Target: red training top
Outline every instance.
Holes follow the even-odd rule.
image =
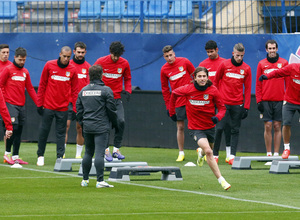
[[[12,131],[13,129],[13,128],[10,115],[6,106],[2,92],[2,90],[0,90],[0,113],[5,125],[6,130],[8,130]]]
[[[6,67],[12,64],[11,60],[10,62],[9,60],[4,62],[0,60],[0,72]]]
[[[212,85],[202,92],[195,88],[194,84],[189,84],[184,86],[183,86],[173,90],[170,103],[170,114],[171,116],[175,114],[175,103],[177,98],[181,96],[186,97],[187,100],[186,105],[186,109],[188,121],[188,128],[192,130],[206,130],[215,127],[215,125],[211,119],[214,115],[220,120],[225,116],[226,108],[223,103],[219,92],[216,87]],[[218,111],[217,115],[215,115],[215,106],[217,107]]]
[[[76,68],[76,72],[78,77],[78,92],[80,92],[82,88],[89,84],[89,73],[88,71],[91,65],[86,61],[82,64],[78,64],[73,61],[73,59],[71,59],[70,62],[70,64],[74,66]]]
[[[267,75],[268,79],[278,78],[280,77],[291,76],[287,78],[288,82],[288,84],[284,98],[285,99],[283,100],[296,105],[300,105],[300,63],[294,63],[286,66],[280,69],[272,71]]]
[[[123,87],[123,77],[124,79],[124,83],[125,91],[129,92],[130,93],[132,92],[131,79],[131,73],[129,64],[127,60],[121,57],[120,56],[117,62],[115,62],[111,59],[111,55],[110,54],[108,55],[100,58],[93,64],[102,66],[103,70],[103,76],[102,81],[103,79],[104,84],[112,89],[114,95],[114,99],[119,99],[121,98],[121,94]]]
[[[262,60],[258,63],[256,77],[256,99],[257,103],[261,102],[262,101],[283,101],[284,97],[285,90],[284,85],[284,78],[278,78],[270,80],[259,81],[259,77],[263,74],[267,76],[270,72],[274,70],[279,69],[287,65],[288,65],[288,61],[284,59],[279,57],[278,61],[275,63],[270,63],[266,58]]]
[[[208,70],[209,76],[209,78],[213,83],[215,79],[216,72],[221,63],[226,60],[226,59],[219,56],[217,57],[219,58],[213,59],[208,58],[204,60],[201,62],[200,62],[199,66],[204,67]]]
[[[37,95],[38,101],[38,107],[42,106],[48,109],[58,111],[67,111],[70,99],[70,95],[72,97],[73,111],[77,112],[76,111],[76,102],[78,94],[78,87],[76,70],[74,66],[69,64],[66,68],[62,68],[57,65],[58,60],[51,60],[46,63],[42,72],[40,81]],[[71,95],[69,94],[71,90]]]
[[[251,69],[249,65],[244,62],[240,66],[236,66],[232,64],[231,59],[228,59],[221,63],[217,71],[215,79],[215,85],[219,90],[221,94],[224,103],[230,105],[239,105],[244,104],[244,108],[248,109],[250,108],[251,94]],[[243,89],[244,85],[245,102],[244,102]]]
[[[173,64],[166,63],[162,66],[161,71],[161,83],[163,99],[164,99],[167,110],[169,109],[169,104],[171,96],[170,92],[169,83],[172,91],[177,88],[184,85],[189,84],[190,84],[192,80],[191,75],[195,70],[195,68],[191,62],[186,58],[180,57],[176,57],[176,58]],[[177,101],[175,107],[179,107],[184,106],[186,105],[186,101],[185,97],[181,97],[177,99]]]
[[[0,77],[0,87],[2,90],[5,101],[13,105],[22,106],[26,105],[25,104],[25,88],[32,99],[37,106],[37,96],[35,91],[32,85],[29,73],[27,69],[23,67],[24,68],[19,68],[17,67],[13,64],[12,64],[8,66],[1,72]]]

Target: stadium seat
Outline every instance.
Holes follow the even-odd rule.
[[[169,17],[180,18],[184,18],[188,17],[192,15],[192,9],[193,6],[191,1],[184,0],[178,1],[174,0],[176,1],[172,1],[172,4],[171,9],[168,15]]]
[[[81,1],[80,4],[80,9],[78,13],[78,18],[81,19],[92,19],[99,18],[101,11],[101,2],[99,1]]]
[[[103,18],[118,18],[122,17],[123,14],[125,9],[125,2],[122,0],[107,0],[105,1],[104,2],[104,6],[103,10],[100,14],[100,17]]]
[[[127,3],[127,7],[126,11],[125,11],[123,16],[125,17],[132,18],[136,17],[140,17],[140,12],[141,8],[140,6],[141,2],[139,1],[128,1]],[[143,6],[145,11],[146,8],[147,10],[147,1],[144,1]]]
[[[169,6],[170,4],[168,0],[150,0],[148,4],[148,11],[146,7],[145,6],[144,11],[145,17],[150,18],[163,18],[167,17],[167,16],[169,12]]]
[[[4,2],[0,2],[0,19],[14,19],[17,15],[17,2],[6,1]]]

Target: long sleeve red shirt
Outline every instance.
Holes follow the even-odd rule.
[[[286,79],[288,80],[286,91],[284,97],[284,101],[297,105],[300,105],[300,63],[294,63],[286,66],[280,69],[275,70],[271,72],[267,75],[268,79],[271,79],[276,78],[290,76]]]
[[[262,101],[283,101],[285,91],[284,78],[278,78],[270,80],[264,80],[263,82],[259,81],[259,77],[263,74],[268,76],[269,73],[274,70],[279,69],[287,65],[288,65],[288,61],[284,59],[279,57],[278,61],[275,63],[270,63],[266,58],[262,60],[258,63],[256,77],[256,99],[257,103],[261,102]]]
[[[186,109],[188,121],[188,128],[192,130],[206,130],[215,127],[215,125],[211,119],[214,115],[220,120],[225,116],[226,108],[223,103],[219,92],[216,87],[212,85],[212,86],[208,87],[205,91],[200,91],[195,88],[194,84],[190,84],[183,86],[173,90],[171,97],[170,106],[170,115],[175,115],[175,106],[176,100],[180,97],[186,97],[187,101],[186,105]],[[217,116],[215,113],[215,105],[218,110]]]
[[[201,62],[200,62],[199,66],[204,67],[208,70],[209,76],[209,78],[213,83],[215,78],[216,72],[221,63],[226,60],[226,59],[219,56],[217,57],[219,58],[213,59],[208,58],[204,60]]]
[[[167,110],[169,109],[169,104],[171,96],[170,92],[170,86],[171,88],[172,91],[177,88],[184,85],[189,84],[191,83],[192,79],[191,74],[194,72],[195,68],[191,62],[187,59],[182,57],[176,57],[175,61],[172,64],[166,63],[162,66],[161,71],[161,83],[163,99],[164,99]],[[186,103],[186,99],[185,97],[181,97],[177,99],[176,106],[174,107],[180,107],[185,105]]]
[[[25,88],[32,99],[37,106],[37,96],[35,91],[32,85],[29,73],[27,69],[23,67],[24,68],[19,68],[17,67],[13,64],[12,64],[8,66],[1,72],[0,76],[0,87],[2,90],[5,101],[13,105],[22,106],[26,105],[25,104]]]
[[[88,84],[89,84],[89,73],[88,71],[91,65],[86,61],[82,64],[78,64],[73,61],[73,59],[71,59],[70,62],[71,66],[72,64],[76,69],[77,74],[78,78],[78,93],[84,87]]]
[[[251,94],[251,70],[250,66],[243,62],[241,66],[236,66],[232,64],[231,59],[228,59],[221,63],[217,71],[214,84],[220,92],[224,103],[230,105],[240,105],[244,103],[244,108],[248,109],[250,108]],[[244,94],[242,93],[244,89]]]
[[[12,132],[13,128],[10,115],[6,106],[2,92],[2,90],[0,90],[0,113],[5,125],[6,130],[11,130]]]
[[[3,69],[4,71],[4,68],[12,64],[11,60],[10,62],[9,60],[4,62],[0,60],[0,73]]]
[[[132,91],[131,78],[131,73],[129,64],[127,60],[121,57],[120,56],[117,62],[115,62],[111,59],[111,55],[108,55],[97,59],[97,61],[93,64],[102,66],[103,70],[103,76],[102,81],[103,79],[104,84],[112,89],[114,95],[114,99],[119,99],[121,98],[121,94],[123,87],[123,80],[124,78],[124,83],[125,91],[131,93]]]
[[[37,95],[38,99],[38,107],[42,106],[48,109],[58,111],[67,111],[70,99],[70,94],[72,98],[73,109],[76,113],[76,102],[78,94],[77,75],[76,70],[74,66],[69,64],[67,67],[63,68],[59,67],[56,60],[51,60],[46,63],[42,72]]]

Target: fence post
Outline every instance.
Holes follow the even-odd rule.
[[[213,32],[215,35],[216,31],[216,1],[213,1],[213,6],[212,10],[213,14]]]
[[[283,33],[287,33],[286,20],[286,15],[285,4],[285,0],[281,0],[281,8],[282,24],[282,31]]]
[[[144,1],[142,1],[144,0],[140,1],[140,33],[143,33],[143,25],[144,21],[143,23],[144,17],[144,13],[143,15],[144,11],[143,5],[144,7]]]
[[[64,20],[65,32],[68,32],[68,1],[65,1],[65,7],[64,16]]]

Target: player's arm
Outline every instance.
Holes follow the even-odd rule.
[[[3,95],[1,89],[0,92],[0,113],[2,117],[3,121],[5,125],[6,130],[12,131],[13,129],[13,128],[10,115],[6,106]]]
[[[37,106],[39,107],[43,107],[44,102],[44,98],[46,89],[48,83],[49,73],[48,67],[48,63],[47,62],[43,69],[41,76],[40,81],[38,88],[37,99]]]
[[[71,95],[72,99],[73,111],[76,112],[76,102],[78,95],[78,77],[75,70],[74,69],[74,73],[71,79]]]
[[[195,70],[195,68],[193,64],[187,59],[187,64],[186,62],[187,68],[187,70],[189,74],[191,77],[192,79],[193,77],[193,75],[192,75]]]
[[[257,103],[260,103],[262,100],[262,83],[263,82],[259,81],[259,79],[262,74],[261,64],[259,63],[258,63],[256,75],[256,86],[255,91],[256,99]]]
[[[221,79],[222,79],[224,72],[223,63],[225,62],[222,62],[219,66],[216,72],[215,79],[213,83],[219,90],[219,84]]]
[[[5,89],[4,88],[9,77],[9,72],[8,68],[6,68],[1,72],[0,77],[0,87],[2,91],[3,95],[5,93]]]
[[[29,73],[27,72],[26,82],[25,83],[25,87],[28,93],[36,105],[37,106],[38,106],[37,97],[37,95],[33,86],[31,80]]]
[[[125,69],[123,77],[124,77],[124,83],[125,91],[126,91],[131,94],[132,92],[131,76],[131,72],[129,64],[127,62],[127,67]]]
[[[168,110],[169,110],[169,106],[170,98],[171,97],[169,85],[168,81],[169,81],[168,77],[165,75],[163,71],[161,71],[161,85],[163,98],[165,102],[166,108]]]
[[[77,122],[82,126],[83,116],[83,114],[84,108],[81,100],[81,96],[82,92],[80,92],[77,99],[76,104],[76,111],[77,109],[76,118]]]
[[[169,111],[170,117],[176,114],[175,109],[175,105],[177,98],[181,96],[185,96],[187,92],[187,86],[189,85],[184,85],[186,86],[182,86],[172,91],[172,92],[169,104]]]
[[[249,66],[248,73],[245,78],[244,83],[244,107],[245,109],[249,109],[250,108],[251,96],[251,84],[252,78],[251,69]]]
[[[114,98],[112,90],[109,88],[107,88],[106,99],[106,110],[108,117],[111,122],[113,127],[116,128],[118,127],[117,116],[117,112]]]
[[[226,108],[223,102],[219,92],[217,89],[214,96],[214,102],[218,110],[218,114],[217,112],[216,117],[218,118],[218,122],[219,121],[224,117],[226,112]]]

